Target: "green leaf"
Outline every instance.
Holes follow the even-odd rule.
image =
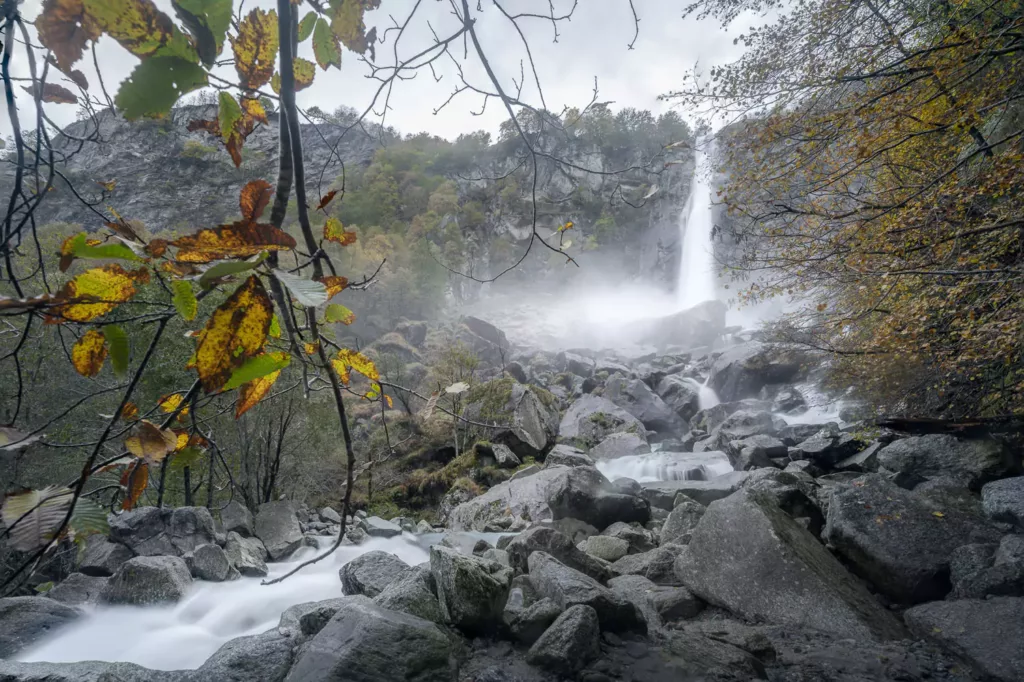
[[[249,359],[233,372],[227,383],[222,387],[225,391],[233,389],[255,379],[262,377],[284,368],[290,364],[291,358],[287,353],[279,352],[272,352],[255,356]]]
[[[219,278],[248,271],[255,268],[269,256],[268,252],[264,251],[259,254],[245,261],[228,261],[217,263],[206,270],[200,278],[199,283],[204,289],[208,289],[212,286],[212,282]]]
[[[236,123],[242,119],[242,110],[237,100],[228,91],[221,91],[219,94],[219,103],[218,120],[223,141],[226,145],[234,133]]]
[[[76,502],[69,524],[77,535],[105,534],[109,532],[108,511],[89,498],[81,497]]]
[[[86,233],[79,233],[71,243],[71,255],[77,258],[106,259],[120,259],[138,261],[143,260],[128,246],[121,242],[114,242],[98,245],[88,245]]]
[[[321,69],[325,70],[332,65],[340,69],[341,65],[341,50],[339,40],[332,31],[329,23],[324,18],[318,18],[313,31],[313,45],[314,55]]]
[[[198,448],[193,446],[188,446],[173,454],[169,466],[171,471],[179,471],[196,463],[202,455],[202,451]]]
[[[220,54],[231,19],[232,0],[172,0],[172,4],[178,16],[195,39],[199,55],[206,67],[212,67],[217,55]]]
[[[124,375],[127,371],[129,362],[130,347],[128,337],[125,331],[119,326],[110,324],[103,327],[103,333],[108,345],[110,362],[115,375],[119,377]]]
[[[177,311],[185,321],[193,321],[197,315],[198,303],[192,288],[191,282],[184,280],[176,280],[171,283],[173,294],[172,301]]]
[[[282,333],[282,332],[278,316],[275,313],[272,317],[271,324],[268,333],[269,336],[273,338],[280,338]]]
[[[280,270],[274,270],[274,274],[278,279],[289,291],[296,300],[303,306],[312,307],[326,303],[328,299],[327,289],[322,283]]]
[[[42,583],[38,584],[34,589],[38,594],[44,594],[50,591],[55,585],[54,581],[49,581]]]
[[[138,65],[127,80],[123,82],[115,99],[117,107],[127,119],[132,120],[145,116],[159,118],[167,114],[180,97],[185,94],[208,84],[207,74],[201,66],[177,57],[153,57],[145,60]]]
[[[303,42],[312,34],[314,26],[317,20],[317,14],[311,10],[303,17],[298,26],[298,41]]]
[[[340,304],[329,304],[325,311],[325,322],[330,323],[340,323],[348,325],[352,323],[355,319],[355,314],[348,308]]]

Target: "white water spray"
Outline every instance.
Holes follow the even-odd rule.
[[[677,296],[681,310],[716,298],[716,292],[711,232],[713,224],[712,215],[710,144],[698,142],[695,146],[695,165],[690,194],[684,211],[680,218],[680,226],[682,246],[677,291]]]

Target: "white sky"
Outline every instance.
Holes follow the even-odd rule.
[[[521,24],[530,43],[549,109],[560,111],[564,105],[583,106],[591,99],[596,76],[599,90],[598,101],[613,101],[613,108],[631,106],[661,113],[669,107],[656,97],[682,84],[682,75],[699,63],[704,71],[708,66],[738,57],[739,49],[732,41],[742,30],[738,25],[725,32],[713,21],[684,20],[681,13],[690,0],[633,0],[641,22],[634,50],[626,50],[635,33],[628,0],[580,0],[571,21],[559,23],[559,41],[554,44],[551,22],[532,18]],[[436,116],[432,111],[443,103],[458,83],[452,61],[446,57],[437,63],[438,83],[426,68],[414,80],[395,82],[386,122],[404,133],[426,131],[448,138],[480,128],[495,132],[499,123],[508,117],[497,100],[491,100],[482,116],[470,113],[481,109],[482,97],[464,92]],[[361,111],[369,104],[380,83],[368,78],[369,68],[353,54],[344,50],[342,70],[317,71],[313,86],[297,95],[301,108],[316,104],[327,112],[343,104]],[[483,46],[505,89],[514,90],[512,78],[518,79],[525,53],[514,29],[488,0],[481,0],[478,14],[475,0],[471,4]],[[449,0],[423,0],[400,45],[399,56],[411,56],[433,42],[427,21],[442,38],[458,27]],[[138,60],[109,38],[102,38],[96,50],[104,80],[112,96]],[[403,22],[416,0],[383,0],[381,8],[366,15],[367,26],[377,26],[379,34],[396,19]],[[548,13],[548,0],[500,0],[507,11]],[[470,44],[468,59],[463,62],[468,79],[477,85],[490,87]],[[76,105],[48,105],[47,112],[61,126],[75,120]],[[34,114],[26,92],[18,91],[22,126],[31,128]],[[377,63],[390,63],[396,32],[390,32],[386,44],[377,46]],[[89,79],[93,95],[100,95],[89,56],[77,65]],[[15,76],[27,75],[23,49],[18,51],[11,69]],[[31,20],[38,12],[42,0],[25,0],[22,14]],[[539,107],[540,100],[530,82],[527,63],[528,84],[521,98]],[[0,135],[7,136],[12,132],[5,105],[0,127]],[[555,0],[556,13],[562,13],[572,6],[572,0]],[[272,0],[247,1],[245,7],[274,7]],[[313,59],[309,40],[300,47],[300,55]],[[155,0],[160,7],[173,15],[169,0]],[[232,67],[220,71],[221,76],[236,81]],[[462,40],[452,50],[462,62]]]

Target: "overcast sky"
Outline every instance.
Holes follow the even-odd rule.
[[[628,0],[580,0],[571,21],[558,23],[559,39],[555,44],[550,20],[529,19],[520,23],[531,48],[549,109],[560,111],[564,105],[583,106],[591,99],[596,76],[600,101],[613,101],[613,108],[629,106],[663,112],[670,106],[656,97],[680,85],[684,74],[700,62],[701,68],[735,58],[740,53],[733,40],[743,27],[734,25],[727,33],[715,22],[681,18],[687,0],[633,0],[640,22],[634,50],[627,49],[635,30]],[[459,84],[451,58],[445,57],[435,63],[440,82],[425,68],[415,79],[395,82],[386,121],[404,133],[426,131],[448,138],[482,128],[493,132],[507,116],[497,99],[489,101],[483,115],[473,115],[482,105],[483,97],[469,92],[459,95],[438,114],[433,113]],[[344,51],[342,70],[317,71],[313,86],[297,95],[300,107],[317,105],[328,112],[343,104],[361,111],[369,105],[380,83],[366,77],[371,70],[351,52]],[[505,89],[512,91],[526,53],[514,28],[488,0],[480,0],[481,12],[473,11],[484,48]],[[459,27],[448,0],[423,0],[399,45],[399,59],[409,57],[434,43],[430,27],[443,39]],[[109,38],[102,38],[96,50],[103,79],[112,96],[138,60]],[[415,0],[383,0],[381,8],[366,15],[367,26],[377,26],[379,36],[395,20],[403,22],[415,4]],[[472,84],[491,88],[471,46],[465,60],[461,39],[452,49]],[[548,13],[548,0],[501,0],[507,11]],[[61,126],[75,120],[75,105],[48,105],[47,112]],[[377,63],[392,63],[395,34],[393,30],[384,45],[377,45]],[[23,127],[31,127],[32,109],[26,92],[18,92]],[[539,107],[541,102],[526,65],[527,85],[521,98]],[[78,64],[90,80],[92,94],[100,96],[95,73],[88,58]],[[35,18],[42,0],[26,0],[22,8],[26,18]],[[17,52],[13,68],[14,75],[28,75],[22,50]],[[556,15],[572,7],[572,0],[555,0]],[[274,7],[272,0],[246,1],[246,7]],[[11,127],[5,110],[0,127],[0,134],[10,135]],[[309,41],[300,47],[300,55],[313,59]],[[224,78],[236,80],[232,67],[220,71]],[[160,7],[171,14],[170,0],[156,0]]]

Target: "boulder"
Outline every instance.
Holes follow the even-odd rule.
[[[999,565],[1007,563],[1024,563],[1024,536],[1020,535],[1006,535],[1002,539],[995,553],[994,560],[995,565]]]
[[[362,682],[389,682],[393,680],[414,680],[418,682],[455,682],[456,669],[450,640],[435,624],[408,614],[382,608],[364,596],[346,597],[336,614],[300,652],[286,679],[290,682],[334,682],[338,680],[350,680]]]
[[[519,458],[532,457],[541,459],[554,443],[558,430],[558,412],[556,400],[550,393],[542,388],[521,384],[510,377],[504,377],[479,384],[468,391],[463,398],[463,416],[472,421],[502,425],[502,428],[470,427],[470,436],[508,446]]]
[[[46,592],[45,596],[61,603],[73,606],[89,604],[94,604],[98,602],[102,591],[108,581],[108,577],[92,576],[77,572],[72,574]]]
[[[878,463],[880,467],[899,476],[897,482],[902,486],[910,488],[928,479],[945,477],[973,490],[979,490],[985,483],[1014,473],[1019,464],[1014,454],[1003,444],[993,439],[981,440],[961,440],[947,434],[931,434],[893,441],[878,452]]]
[[[585,605],[576,605],[565,610],[533,645],[527,653],[527,661],[531,664],[561,675],[572,676],[600,654],[600,630],[597,612],[592,607]]]
[[[67,663],[49,663],[37,662],[25,663],[0,659],[0,679],[4,682],[193,682],[194,678],[190,678],[181,671],[161,671],[147,669],[131,663],[90,661]],[[204,678],[195,682],[208,682]]]
[[[244,537],[251,537],[254,533],[254,522],[252,513],[246,506],[237,500],[231,500],[220,512],[221,528],[223,532],[228,533],[233,531]]]
[[[566,466],[570,467],[583,466],[594,467],[594,461],[591,457],[574,447],[563,444],[558,444],[547,455],[545,461],[545,467],[556,466]]]
[[[0,657],[10,657],[25,648],[47,637],[77,619],[81,614],[78,609],[42,596],[20,596],[0,599]]]
[[[319,512],[319,517],[324,522],[332,524],[340,524],[342,519],[340,514],[332,508],[328,506],[323,508]]]
[[[656,545],[651,533],[638,525],[633,525],[622,522],[616,522],[606,528],[600,535],[621,539],[626,541],[628,545],[628,553],[634,554],[648,551],[654,549]]]
[[[438,600],[435,580],[428,566],[414,566],[408,568],[383,589],[374,599],[375,603],[383,608],[395,611],[400,611],[436,623],[443,623],[445,619]]]
[[[255,680],[262,682],[282,682],[288,674],[293,658],[293,642],[275,630],[271,630],[260,634],[240,637],[230,640],[220,647],[195,673],[195,679],[223,682],[249,682]]]
[[[552,517],[547,502],[549,490],[563,486],[571,469],[563,467],[545,468],[524,478],[516,477],[492,487],[485,493],[467,500],[452,509],[448,516],[447,524],[450,529],[484,531],[488,525],[504,520],[509,521],[516,518],[523,518],[536,523]]]
[[[897,639],[906,634],[893,616],[879,605],[872,595],[805,529],[774,504],[766,495],[743,490],[726,498],[711,503],[693,533],[690,543],[680,555],[675,564],[676,573],[683,584],[700,598],[748,619],[789,626],[811,627],[843,637]]]
[[[698,411],[691,420],[691,429],[698,429],[706,434],[712,431],[723,422],[732,414],[738,411],[743,410],[759,412],[771,411],[771,402],[750,399],[731,402],[720,402],[713,406]],[[817,427],[811,427],[807,435],[810,435],[817,430]]]
[[[776,393],[772,400],[772,411],[790,414],[799,413],[807,409],[807,405],[806,400],[802,393],[793,387],[784,387]]]
[[[674,507],[675,498],[680,492],[696,502],[706,506],[712,502],[727,497],[739,489],[749,475],[747,472],[731,472],[706,481],[698,480],[668,481],[662,481],[640,484],[644,487],[643,497],[654,506],[671,511]]]
[[[650,508],[647,502],[639,497],[615,492],[610,483],[597,469],[590,467],[574,467],[566,470],[565,477],[560,485],[548,488],[547,503],[553,519],[572,518],[581,520],[598,528],[604,528],[617,521],[646,523],[650,518]]]
[[[218,544],[203,544],[183,557],[191,573],[193,578],[215,582],[219,582],[230,579],[232,575],[232,567],[226,552]],[[234,573],[234,577],[238,577],[238,573]]]
[[[261,504],[256,514],[254,528],[255,535],[261,540],[271,560],[278,561],[286,559],[296,550],[303,545],[304,540],[296,513],[296,505],[290,500],[280,500]]]
[[[709,300],[687,309],[664,316],[640,320],[631,323],[629,327],[630,335],[636,342],[664,347],[671,345],[692,349],[711,346],[720,338],[726,329],[725,318],[728,306],[719,300]]]
[[[606,398],[588,394],[575,400],[564,415],[558,428],[558,437],[559,441],[584,449],[592,448],[611,434],[619,432],[632,433],[646,442],[646,430],[641,422],[631,414]]]
[[[864,443],[853,434],[841,432],[834,424],[830,424],[796,446],[800,453],[799,459],[805,459],[826,470],[830,470],[840,462],[864,450]]]
[[[617,561],[628,553],[630,545],[626,540],[610,536],[598,535],[586,539],[583,543],[582,549],[585,553],[604,561],[611,562]]]
[[[839,461],[835,465],[836,469],[842,471],[849,471],[866,473],[876,471],[878,467],[878,453],[886,445],[880,442],[875,442],[870,445],[859,452]]]
[[[125,562],[109,580],[101,595],[101,601],[110,604],[144,605],[176,602],[183,598],[192,585],[192,577],[184,560],[175,556],[140,556]]]
[[[760,342],[748,342],[728,349],[716,358],[711,367],[708,383],[724,403],[756,397],[766,385],[793,383],[805,377],[810,366],[816,363],[815,355],[804,348],[785,345],[771,345]]]
[[[619,374],[614,374],[606,382],[603,396],[635,417],[647,428],[660,433],[674,434],[686,431],[688,424],[640,379],[628,379]]]
[[[683,494],[679,494],[674,502],[674,507],[661,529],[659,545],[676,544],[684,545],[689,543],[692,532],[706,511],[705,506],[690,499]]]
[[[527,573],[529,556],[536,551],[542,551],[554,557],[564,564],[584,573],[597,580],[603,582],[614,575],[605,564],[578,548],[568,536],[551,527],[539,526],[529,529],[513,538],[505,548],[508,553],[511,567],[519,573]]]
[[[634,605],[640,612],[646,621],[649,633],[661,627],[663,621],[649,596],[659,587],[648,579],[639,575],[622,575],[608,581],[608,588]]]
[[[345,602],[345,597],[312,602],[308,602],[294,605],[286,609],[282,614],[276,631],[286,637],[290,638],[297,643],[317,634],[337,612]]]
[[[667,622],[695,618],[705,607],[704,602],[690,592],[687,588],[680,586],[657,586],[649,592],[648,597],[662,621]]]
[[[257,537],[245,538],[233,530],[227,534],[224,550],[229,562],[242,576],[255,577],[265,577],[268,573],[268,568],[266,564],[267,552],[261,541]]]
[[[982,501],[984,512],[988,517],[994,520],[1012,524],[1020,528],[1024,528],[1024,475],[986,483],[981,489]]]
[[[950,591],[950,555],[961,545],[984,540],[998,541],[998,535],[978,522],[955,511],[937,509],[877,474],[866,474],[847,486],[841,486],[832,493],[824,538],[855,572],[892,600],[911,604],[940,599]]]
[[[673,373],[661,379],[656,388],[656,393],[675,414],[688,423],[700,409],[699,404],[699,386],[694,380]]]
[[[380,550],[374,550],[358,556],[351,560],[339,569],[339,575],[341,580],[343,595],[363,595],[372,598],[378,595],[408,569],[409,565],[396,556]]]
[[[595,372],[595,361],[592,359],[577,353],[564,351],[557,354],[555,359],[559,367],[568,372],[584,378],[590,377]]]
[[[588,605],[596,609],[602,630],[616,632],[638,632],[642,634],[647,633],[647,624],[641,612],[631,603],[588,576],[564,565],[545,552],[535,552],[529,556],[529,572],[530,580],[540,596],[550,599],[563,609],[582,604]]]
[[[514,639],[526,645],[532,645],[562,612],[562,608],[551,599],[538,598],[531,586],[524,587],[514,583],[526,577],[522,576],[514,581],[503,611],[503,621]]]
[[[780,439],[766,434],[760,434],[729,442],[727,446],[734,469],[741,471],[755,468],[772,466],[771,459],[788,456],[788,448]]]
[[[629,456],[645,454],[650,452],[650,447],[645,438],[634,432],[617,432],[607,436],[589,450],[590,457],[597,461],[612,459]]]
[[[723,450],[733,441],[737,441],[759,435],[773,435],[776,431],[776,419],[771,412],[748,410],[743,409],[731,414],[710,432],[707,438],[696,442],[693,447],[695,452],[718,450]]]
[[[670,544],[641,553],[627,555],[612,564],[611,569],[620,575],[641,575],[656,584],[663,585],[679,585],[680,581],[675,572],[675,561],[684,548],[680,545]]]
[[[967,662],[980,675],[986,679],[1014,682],[1024,679],[1024,627],[1024,598],[999,597],[985,600],[970,599],[928,603],[913,607],[904,613],[905,622],[915,635],[935,642],[958,658]]]
[[[467,633],[485,633],[494,631],[502,621],[502,614],[507,598],[512,574],[512,570],[495,562],[462,555],[452,549],[436,545],[430,549],[430,569],[435,581],[442,614],[446,620]]]
[[[376,516],[371,516],[357,520],[359,527],[370,537],[388,538],[400,535],[403,531],[400,525]]]
[[[469,556],[478,555],[491,548],[490,543],[483,539],[469,533],[457,532],[449,532],[444,535],[440,544],[455,550],[462,554]]]
[[[92,534],[87,537],[85,549],[78,570],[82,573],[92,576],[109,577],[126,561],[134,556],[131,550],[124,545],[110,541],[104,534]]]
[[[110,539],[128,547],[137,556],[182,556],[200,545],[217,542],[214,522],[209,510],[203,507],[187,507],[171,508],[140,507],[113,517],[110,524]]]

